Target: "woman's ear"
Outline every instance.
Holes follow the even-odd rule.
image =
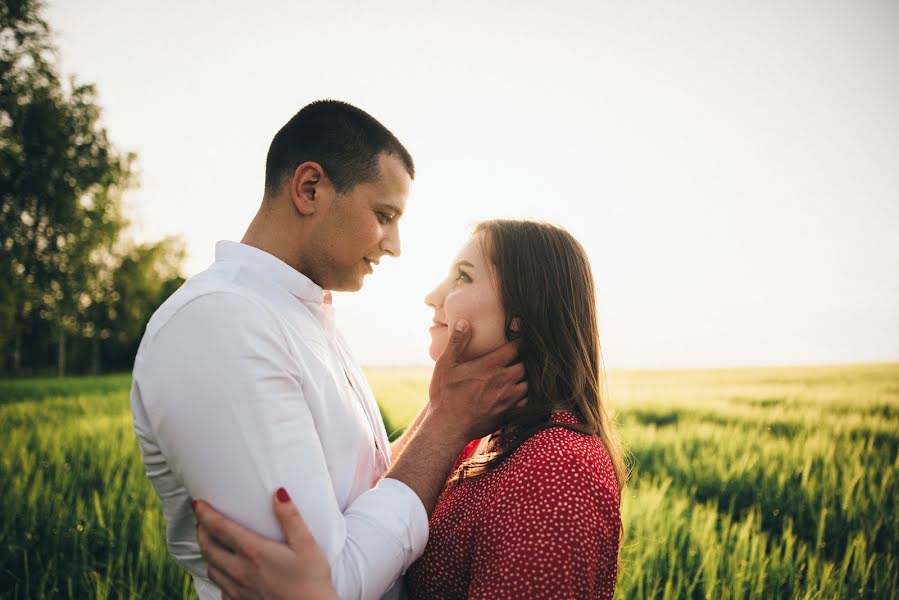
[[[509,339],[517,339],[519,336],[521,328],[521,319],[518,317],[512,317],[509,323],[508,329],[510,333]]]

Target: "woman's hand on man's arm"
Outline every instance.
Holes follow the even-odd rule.
[[[194,510],[198,522],[197,537],[203,557],[207,561],[209,578],[221,588],[224,600],[236,600],[265,599],[269,600],[334,599],[338,597],[331,584],[331,573],[329,563],[311,535],[296,507],[285,490],[281,487],[273,497],[274,512],[287,538],[286,544],[270,540],[229,520],[203,501],[195,501]]]

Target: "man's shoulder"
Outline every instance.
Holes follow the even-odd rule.
[[[244,323],[273,326],[276,322],[274,316],[262,297],[251,290],[234,282],[205,271],[189,279],[155,311],[147,326],[145,337],[152,339],[173,322],[177,322],[179,326],[188,326],[196,319],[202,317],[204,322],[219,321],[233,325]]]
[[[287,302],[284,298],[272,297],[240,280],[210,269],[192,277],[161,305],[148,322],[141,345],[149,347],[161,339],[182,339],[186,336],[197,335],[205,337],[208,332],[216,332],[218,337],[228,333],[239,338],[244,335],[257,336],[262,335],[285,343],[290,338],[290,346],[307,350],[316,355],[321,354],[320,348],[327,346],[321,325],[304,304],[297,301]]]

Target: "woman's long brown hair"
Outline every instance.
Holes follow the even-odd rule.
[[[499,286],[499,294],[506,312],[505,332],[507,339],[521,338],[519,355],[526,369],[528,382],[528,402],[525,411],[498,433],[504,440],[497,450],[473,457],[463,462],[454,477],[457,481],[482,474],[498,466],[524,442],[539,431],[552,427],[561,427],[598,437],[610,456],[618,484],[620,501],[628,476],[624,452],[605,404],[604,377],[598,331],[598,319],[594,282],[586,253],[577,240],[562,228],[541,222],[517,220],[490,220],[476,225],[473,235],[481,234],[482,250],[494,269]],[[584,424],[576,425],[550,422],[554,406],[563,406],[582,418]]]

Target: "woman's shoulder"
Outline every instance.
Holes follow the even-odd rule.
[[[565,425],[582,425],[582,420],[573,413],[565,411],[552,412],[551,423],[555,425],[542,429],[523,442],[521,448],[530,451],[525,453],[532,460],[541,455],[548,457],[563,458],[578,458],[590,461],[594,460],[601,454],[607,456],[605,449],[597,436],[587,434],[565,427]]]
[[[490,508],[484,514],[484,522],[491,526],[506,527],[509,523],[502,515],[512,518],[529,520],[528,528],[538,528],[540,523],[551,523],[555,527],[615,531],[620,520],[620,504],[617,480],[608,455],[598,438],[561,427],[551,427],[534,435],[519,446],[492,475]]]
[[[530,437],[508,459],[513,470],[521,474],[530,474],[531,478],[543,478],[550,474],[564,473],[566,480],[583,485],[598,486],[604,488],[613,488],[617,496],[617,481],[611,459],[600,439],[594,435],[589,435],[560,426],[543,429]],[[573,414],[568,412],[555,412],[553,416],[553,422],[561,424],[577,424],[581,421]]]

